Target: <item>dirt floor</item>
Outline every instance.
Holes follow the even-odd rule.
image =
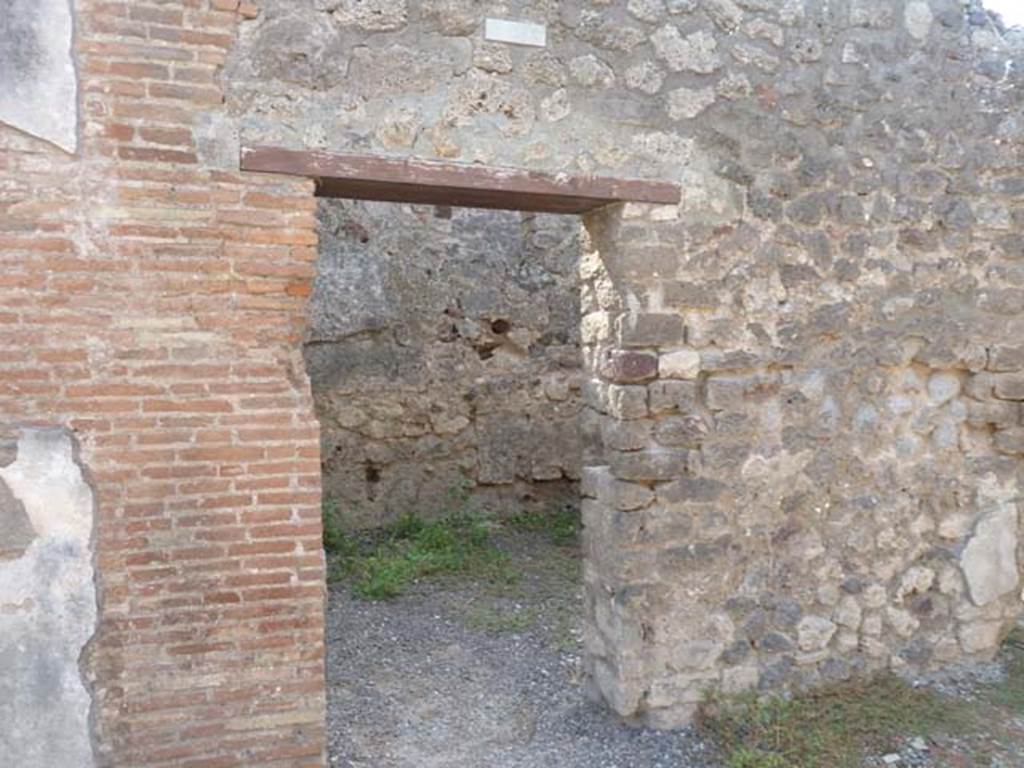
[[[516,578],[504,579],[474,571],[412,580],[395,599],[373,601],[357,595],[351,578],[340,577],[331,586],[327,619],[330,764],[349,768],[832,768],[836,765],[955,768],[1024,768],[1024,643],[1011,647],[999,662],[926,682],[944,699],[955,702],[956,711],[956,723],[929,722],[928,731],[900,733],[850,762],[820,764],[813,747],[796,740],[791,760],[753,752],[744,759],[720,751],[705,732],[658,733],[629,727],[584,699],[580,665],[580,609],[578,544],[553,539],[549,531],[499,528],[491,538]]]
[[[520,576],[514,584],[482,583],[466,577],[424,580],[393,601],[373,602],[357,599],[343,582],[332,586],[327,617],[330,764],[347,768],[611,768],[712,766],[709,747],[693,735],[656,733],[628,727],[584,699],[580,674],[579,549],[554,543],[545,532],[516,531],[498,534],[496,544],[507,553]]]

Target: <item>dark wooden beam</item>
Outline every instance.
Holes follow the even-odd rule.
[[[316,179],[318,196],[487,208],[579,214],[616,202],[636,202],[675,205],[680,201],[680,187],[667,182],[565,174],[551,174],[528,170],[365,155],[340,154],[269,147],[244,147],[241,154],[241,169],[248,171],[284,174]]]

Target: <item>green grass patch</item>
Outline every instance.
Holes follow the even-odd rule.
[[[552,511],[526,510],[518,512],[507,519],[506,524],[509,528],[522,531],[541,532],[547,534],[554,543],[563,546],[574,545],[577,541],[581,525],[579,510],[569,506],[565,506]]]
[[[908,736],[927,736],[932,733],[958,731],[968,727],[968,715],[962,705],[931,691],[913,687],[894,676],[882,676],[872,680],[829,687],[794,698],[762,697],[752,693],[733,697],[711,697],[702,705],[698,720],[700,727],[714,738],[721,747],[727,768],[858,768],[866,756],[893,750]]]
[[[988,691],[986,698],[990,703],[1008,710],[1017,715],[1024,715],[1024,629],[1017,629],[1006,640],[1003,647],[1002,653],[1007,669],[1007,676],[1006,680]]]
[[[426,577],[460,574],[498,584],[512,583],[517,577],[506,556],[493,545],[491,534],[491,526],[479,516],[466,512],[451,513],[439,520],[429,522],[411,514],[404,516],[391,526],[369,533],[358,539],[344,533],[336,510],[325,502],[324,544],[329,556],[328,578],[332,581],[348,581],[356,595],[364,599],[379,600],[394,598],[404,593],[412,584]]]
[[[329,497],[325,497],[322,503],[322,521],[324,549],[328,555],[347,555],[353,553],[356,546],[355,541],[348,536],[345,532],[337,501]]]

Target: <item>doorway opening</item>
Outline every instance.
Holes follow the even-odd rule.
[[[329,751],[334,766],[602,764],[610,756],[626,765],[683,761],[680,742],[670,735],[637,735],[605,709],[585,701],[582,641],[590,618],[584,615],[579,513],[581,467],[599,465],[600,438],[584,404],[581,288],[577,266],[588,245],[581,215],[617,201],[676,203],[680,192],[674,185],[403,160],[262,148],[243,150],[242,168],[316,178],[320,246],[305,356],[322,433],[325,540],[331,584],[326,618]]]
[[[582,385],[577,274],[582,228],[577,216],[336,199],[319,200],[320,249],[305,356],[322,433],[322,463],[330,581],[326,621],[329,749],[336,765],[393,765],[484,764],[495,743],[529,743],[551,701],[578,701],[582,633],[581,562],[578,536]],[[526,694],[544,672],[548,686]]]

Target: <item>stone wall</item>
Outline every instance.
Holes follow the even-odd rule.
[[[920,668],[991,653],[1020,610],[1021,361],[1016,340],[1024,337],[1024,275],[1020,35],[1004,31],[977,3],[948,0],[635,0],[568,3],[471,3],[464,0],[290,3],[267,0],[260,18],[244,24],[229,66],[228,108],[245,141],[670,179],[682,184],[679,208],[627,206],[589,216],[582,326],[590,409],[584,437],[604,447],[585,461],[586,584],[591,622],[586,645],[594,687],[619,713],[667,726],[688,719],[702,690],[811,685],[880,668]],[[547,47],[512,46],[484,40],[481,22],[488,16],[546,24]]]
[[[1,89],[0,178],[0,432],[24,440],[35,429],[70,431],[80,447],[74,465],[94,491],[96,628],[68,701],[78,719],[90,698],[89,738],[96,765],[312,766],[324,764],[319,432],[299,350],[317,248],[311,181],[238,173],[239,141],[659,178],[681,183],[679,207],[618,206],[587,218],[580,322],[589,415],[583,425],[588,666],[595,690],[621,714],[665,726],[686,720],[702,690],[811,685],[880,667],[917,668],[990,655],[1020,609],[1024,273],[1020,34],[1006,33],[971,0],[596,0],[591,2],[431,0],[173,0],[161,3],[75,0],[72,37],[63,3],[15,3],[1,59],[21,84],[44,72],[48,85],[26,93],[30,111]],[[0,567],[22,562],[41,539],[30,506],[39,488],[16,477],[26,454],[4,455],[4,516],[17,521]],[[546,23],[547,47],[516,47],[483,40],[485,15]],[[74,71],[80,108],[40,126]]]
[[[580,223],[578,218],[482,210],[322,200],[319,208],[320,248],[305,355],[322,430],[324,489],[349,524],[380,525],[411,511],[428,517],[452,509],[468,494],[469,503],[498,511],[578,503],[580,380],[578,261]]]

